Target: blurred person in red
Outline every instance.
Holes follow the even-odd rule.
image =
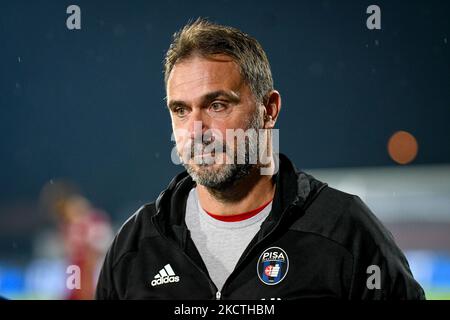
[[[77,266],[80,271],[79,287],[73,288],[67,288],[68,292],[65,299],[72,300],[82,300],[93,299],[100,263],[112,238],[112,229],[108,215],[103,211],[93,207],[87,198],[81,195],[75,186],[71,183],[64,181],[50,181],[43,189],[41,196],[44,205],[49,212],[55,217],[58,224],[63,247],[68,266]]]

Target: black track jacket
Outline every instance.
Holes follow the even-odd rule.
[[[240,258],[235,268],[220,292],[209,277],[207,269],[192,240],[184,219],[186,202],[189,191],[196,185],[185,171],[176,176],[155,202],[142,207],[126,221],[116,236],[106,256],[99,278],[96,294],[97,299],[291,299],[314,298],[359,299],[426,299],[423,290],[412,276],[407,260],[395,243],[392,236],[359,197],[336,190],[302,172],[298,172],[288,158],[280,154],[279,172],[275,175],[276,190],[271,212]]]

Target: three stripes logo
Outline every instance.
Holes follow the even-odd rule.
[[[151,284],[153,287],[168,283],[179,282],[179,276],[176,276],[175,273],[170,265],[171,264],[166,264],[163,269],[162,268],[156,276],[155,274],[154,280],[152,280]]]

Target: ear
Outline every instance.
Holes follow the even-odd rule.
[[[275,90],[273,90],[268,93],[266,103],[264,107],[265,107],[264,121],[264,128],[268,129],[272,129],[275,125],[277,119],[281,108],[281,96],[279,92]]]

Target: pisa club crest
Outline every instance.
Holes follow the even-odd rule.
[[[257,273],[259,278],[264,284],[269,285],[275,285],[281,282],[285,277],[288,271],[289,267],[289,262],[288,257],[285,251],[278,247],[270,247],[263,252],[259,258],[257,264]]]

